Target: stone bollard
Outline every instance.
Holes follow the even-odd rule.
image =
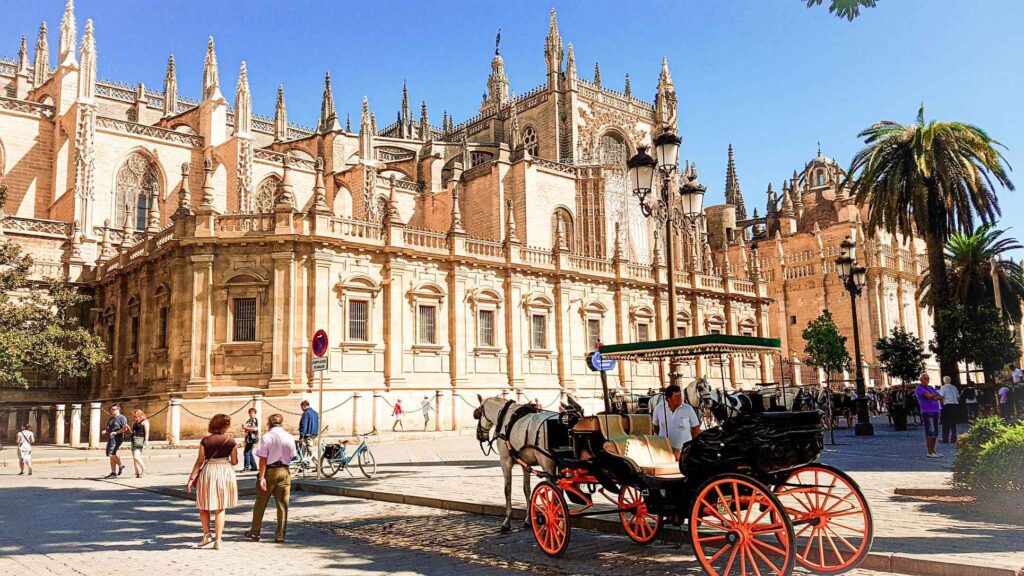
[[[53,442],[57,445],[63,445],[65,442],[65,404],[57,404],[54,408],[53,431],[54,429]]]
[[[435,390],[433,403],[434,419],[434,431],[439,432],[443,430],[442,421],[443,415],[441,410],[443,393],[441,390]]]
[[[380,407],[382,404],[380,400],[381,396],[377,392],[373,392],[371,407],[372,430],[379,430],[381,421],[380,414]]]
[[[100,438],[101,402],[90,402],[89,429],[89,448],[94,449],[100,447]]]
[[[353,392],[352,399],[352,418],[351,435],[358,435],[362,430],[359,418],[360,414],[359,407],[361,395],[357,392]]]
[[[263,407],[264,403],[264,397],[261,393],[253,396],[253,403],[256,410],[256,415],[258,432],[261,436],[264,431]]]
[[[166,433],[167,440],[170,446],[175,446],[179,444],[180,439],[181,399],[172,397],[169,401],[168,427]]]
[[[82,404],[72,404],[71,419],[70,446],[75,447],[81,447],[81,441],[82,413]]]

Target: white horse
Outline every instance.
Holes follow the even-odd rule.
[[[521,405],[499,397],[484,399],[478,394],[480,405],[474,412],[474,418],[478,420],[477,436],[481,443],[496,444],[505,481],[506,515],[501,526],[501,532],[511,531],[512,501],[512,470],[517,463],[523,465],[523,487],[528,506],[531,497],[530,466],[538,466],[549,474],[555,474],[557,470],[556,463],[550,458],[534,448],[548,451],[547,427],[543,424],[546,420],[558,417],[558,413],[549,411],[538,411],[520,416],[508,427],[509,419]],[[530,517],[528,512],[523,527],[530,526]]]

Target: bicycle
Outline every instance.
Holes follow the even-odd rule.
[[[359,435],[360,441],[351,455],[346,455],[346,448],[350,441],[344,440],[328,445],[322,452],[320,460],[322,474],[326,477],[331,478],[355,459],[363,475],[367,478],[371,478],[376,473],[376,465],[375,460],[368,446],[367,437],[376,433],[376,430]]]
[[[315,455],[305,441],[300,440],[296,445],[296,455],[289,463],[289,468],[292,473],[305,477],[307,471],[316,471],[316,464]],[[324,436],[329,428],[325,426],[316,437],[317,447],[317,454],[324,454],[325,440]]]

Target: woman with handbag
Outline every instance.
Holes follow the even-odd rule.
[[[257,466],[253,451],[259,440],[259,425],[256,408],[249,408],[248,413],[248,419],[243,426],[244,436],[245,440],[243,458],[243,471],[257,471]]]
[[[237,447],[235,439],[227,434],[231,421],[230,416],[223,414],[216,414],[210,421],[208,427],[209,434],[201,441],[196,461],[186,487],[187,494],[194,486],[196,490],[196,504],[199,509],[204,533],[198,547],[204,547],[212,541],[214,549],[220,549],[226,509],[237,506],[238,500],[237,480],[234,467],[237,463]],[[214,534],[212,538],[210,532],[210,513],[214,512]]]
[[[141,478],[145,471],[145,465],[142,458],[142,452],[148,441],[150,426],[146,415],[141,409],[135,409],[132,414],[133,420],[132,428],[131,449],[136,478]]]

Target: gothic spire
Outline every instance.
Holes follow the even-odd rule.
[[[733,148],[730,143],[728,147],[728,156],[726,180],[725,191],[725,199],[727,204],[736,205],[737,217],[744,221],[747,217],[745,206],[736,172]]]
[[[49,59],[49,51],[47,37],[47,26],[45,21],[40,24],[39,33],[35,47],[35,58],[33,64],[33,69],[34,87],[40,87],[50,76]]]
[[[320,132],[328,132],[341,129],[337,118],[331,84],[330,72],[326,72],[325,79],[320,116],[318,124],[318,128]]]
[[[371,130],[371,134],[375,136],[377,135],[377,126],[375,112],[371,112],[370,114]]]
[[[351,133],[352,132],[351,127],[351,117],[350,113],[347,113],[346,116],[345,132],[347,133]]]
[[[204,159],[204,178],[202,188],[203,194],[200,205],[205,208],[212,208],[215,197],[214,194],[215,191],[213,183],[213,164],[211,158],[208,157]]]
[[[293,187],[291,182],[289,158],[286,154],[283,159],[283,171],[281,180],[278,182],[277,195],[275,201],[275,205],[279,206],[283,205],[288,206],[294,206],[293,199]]]
[[[178,202],[177,209],[173,216],[175,218],[186,217],[192,214],[191,207],[191,195],[188,186],[188,178],[190,165],[187,161],[181,164],[181,183],[178,194]]]
[[[663,57],[660,74],[659,76],[658,89],[660,91],[666,88],[674,89],[674,85],[672,80],[671,75],[667,62],[667,58]]]
[[[783,185],[781,216],[791,218],[795,217],[795,213],[792,199],[791,190],[787,182],[784,181]]]
[[[283,85],[278,85],[275,109],[274,124],[274,141],[277,142],[283,141],[288,139],[288,124]]]
[[[81,61],[80,70],[78,95],[80,99],[86,99],[90,100],[94,97],[97,71],[96,52],[93,24],[90,18],[86,23],[82,41],[80,57]]]
[[[601,87],[601,80],[599,63],[595,61],[593,84],[597,87]]]
[[[76,64],[75,52],[76,48],[76,25],[74,11],[73,0],[67,0],[61,23],[59,46],[59,54],[58,58],[60,66]]]
[[[632,97],[631,84],[630,79],[630,75],[627,73],[625,76],[624,93],[627,98]]]
[[[508,78],[505,72],[503,59],[498,52],[497,47],[491,63],[492,72],[488,78],[488,89],[486,101],[500,105],[508,101],[509,83]],[[500,41],[500,29],[498,36]]]
[[[575,79],[577,77],[576,62],[574,53],[574,49],[571,41],[568,45],[567,66],[567,77],[571,79]]]
[[[368,132],[372,132],[372,122],[368,107],[368,99],[364,94],[362,105],[362,111],[360,125],[360,133]]]
[[[324,171],[324,159],[320,155],[315,162],[315,179],[313,191],[314,193],[314,209],[317,211],[327,211],[328,207],[326,203],[325,188],[323,173]]]
[[[667,58],[663,58],[657,89],[655,105],[656,111],[656,116],[659,123],[664,126],[669,126],[673,129],[676,129],[678,122],[678,103],[675,89],[667,62]]]
[[[29,73],[29,62],[27,48],[27,37],[23,34],[21,38],[18,56],[17,74],[27,76]]]
[[[449,131],[449,117],[448,113],[446,109],[443,110],[442,127],[442,131],[446,136]]]
[[[175,64],[173,55],[169,55],[164,85],[164,90],[163,113],[164,117],[173,116],[176,112],[177,97],[178,93],[177,88]]]
[[[419,128],[421,141],[426,142],[432,140],[432,135],[428,116],[426,100],[423,100],[421,104],[421,109],[420,124]]]
[[[399,120],[403,127],[411,123],[411,117],[408,94],[407,85],[406,80],[403,81],[401,107]]]
[[[244,137],[250,136],[251,132],[252,118],[252,107],[251,96],[248,83],[246,62],[242,61],[240,67],[238,82],[236,90],[235,103],[234,135]]]
[[[520,148],[522,145],[522,136],[517,114],[515,96],[514,91],[511,95],[509,107],[509,146],[513,152]]]
[[[556,75],[562,71],[563,45],[558,29],[556,14],[554,8],[552,8],[550,14],[549,31],[545,43],[545,59],[547,63],[547,70],[549,75]]]
[[[204,64],[203,83],[203,100],[222,100],[223,98],[219,88],[218,68],[215,50],[214,39],[211,35],[208,40],[208,46]]]

